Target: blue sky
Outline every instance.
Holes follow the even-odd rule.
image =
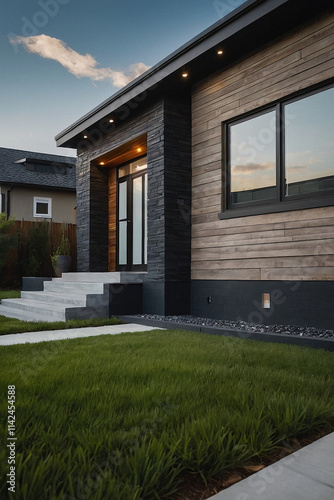
[[[1,137],[0,146],[35,151],[75,156],[75,151],[55,147],[54,136],[101,102],[113,94],[132,78],[162,59],[244,2],[243,0],[56,0],[0,0],[0,51],[1,57],[0,90],[1,99],[0,128]]]

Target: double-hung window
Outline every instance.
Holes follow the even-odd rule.
[[[222,218],[306,208],[334,204],[334,85],[276,103],[269,107],[224,124],[225,182],[226,189],[223,198],[223,207]]]

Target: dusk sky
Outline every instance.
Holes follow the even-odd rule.
[[[12,148],[74,156],[76,151],[56,147],[54,137],[60,132],[86,113],[113,94],[132,79],[167,56],[182,45],[242,4],[245,0],[94,0],[0,0],[0,42],[1,62],[0,85],[1,104],[0,127],[1,137],[0,146]]]

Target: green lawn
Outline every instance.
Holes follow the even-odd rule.
[[[7,385],[15,385],[16,409],[16,494],[11,496],[23,500],[65,500],[85,498],[92,500],[150,500],[167,498],[179,487],[182,475],[192,473],[207,479],[242,464],[252,457],[264,456],[286,437],[299,435],[324,427],[328,430],[334,429],[334,357],[333,353],[294,346],[264,343],[183,331],[154,331],[148,332],[2,347],[0,375],[1,399],[0,498],[7,498],[6,475],[8,471],[6,441]]]
[[[0,335],[4,335],[8,334],[41,331],[58,330],[69,329],[93,326],[91,327],[110,325],[115,325],[124,323],[117,318],[105,319],[77,320],[70,320],[66,322],[37,322],[21,321],[16,319],[0,316]]]

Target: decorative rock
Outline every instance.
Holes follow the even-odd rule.
[[[265,332],[304,337],[334,338],[334,330],[323,330],[312,327],[304,327],[293,325],[260,325],[251,323],[247,323],[243,321],[233,321],[212,319],[208,318],[196,317],[188,315],[182,316],[164,316],[148,314],[137,315],[137,317],[153,320],[171,322],[182,324],[205,326],[209,326],[221,328],[241,330],[248,332],[256,332],[265,333]]]

